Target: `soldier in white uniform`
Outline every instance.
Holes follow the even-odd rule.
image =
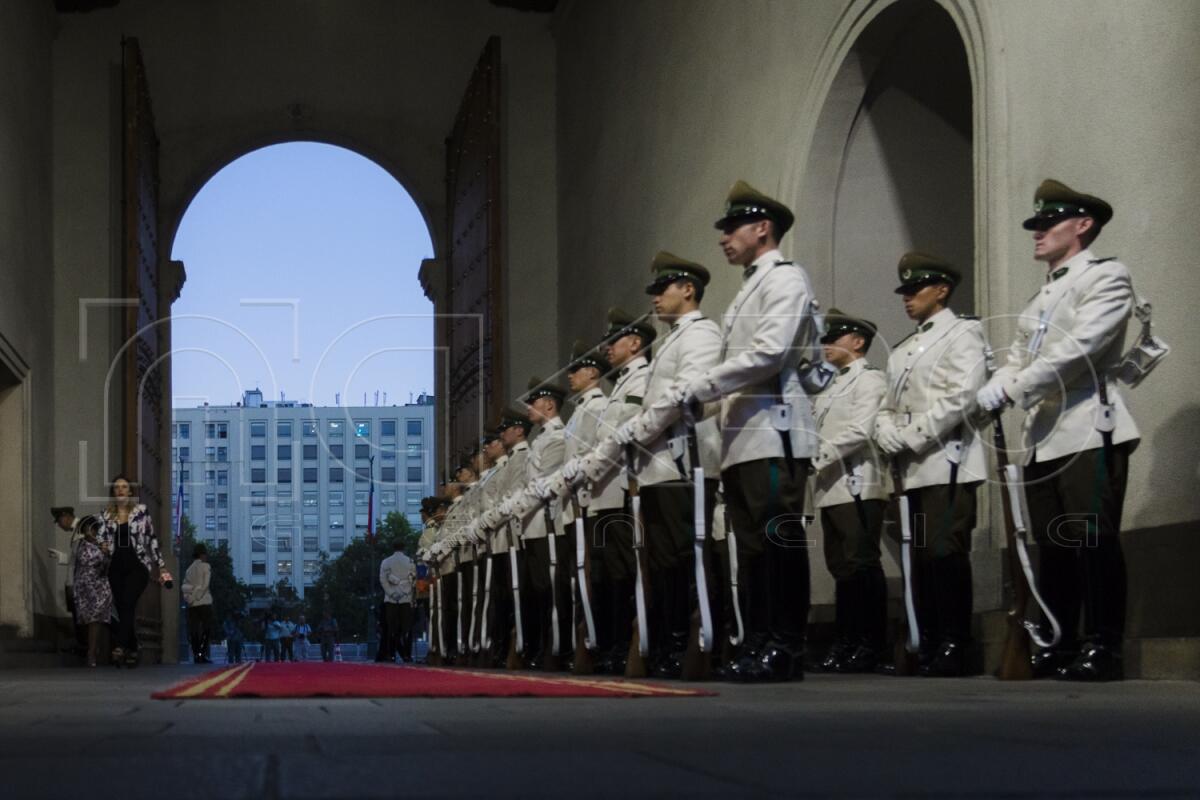
[[[819,451],[813,461],[814,503],[820,513],[826,564],[835,581],[835,642],[820,665],[822,670],[850,673],[874,671],[885,647],[887,588],[881,562],[880,539],[888,491],[874,446],[875,419],[888,391],[886,374],[867,363],[866,355],[876,334],[875,324],[830,308],[822,341],[826,361],[839,370],[831,383],[815,399],[815,413],[820,439]]]
[[[889,392],[876,421],[876,442],[886,457],[899,460],[904,489],[909,499],[914,539],[916,609],[921,638],[920,673],[929,676],[959,676],[967,672],[972,613],[971,533],[976,524],[976,494],[979,483],[987,477],[984,443],[969,419],[976,408],[975,394],[986,380],[986,339],[978,318],[959,316],[947,307],[954,288],[962,279],[958,270],[938,257],[918,252],[906,253],[897,265],[906,314],[919,325],[915,332],[894,346],[888,365]]]
[[[725,678],[740,681],[770,681],[802,679],[805,629],[810,603],[809,562],[802,516],[805,484],[810,460],[816,453],[816,435],[810,400],[802,382],[812,363],[819,360],[815,297],[805,269],[783,257],[778,244],[795,220],[788,207],[739,181],[728,194],[724,216],[714,224],[723,233],[718,241],[729,263],[743,269],[743,284],[724,315],[721,361],[674,394],[677,401],[719,402],[722,437],[722,477],[726,503],[737,538],[741,602],[747,634],[733,661],[720,672]]]
[[[519,547],[520,523],[513,520],[511,510],[505,510],[515,493],[526,488],[526,462],[529,456],[530,448],[527,438],[532,426],[524,411],[508,408],[503,413],[496,429],[507,454],[507,459],[496,489],[498,501],[481,515],[479,528],[491,532],[491,547],[493,554],[493,601],[490,605],[489,633],[493,646],[493,663],[500,667],[505,664],[515,623],[515,609],[511,586],[511,573],[510,548]],[[518,573],[521,573],[524,554],[518,551]],[[522,603],[523,609],[525,584],[522,580]]]
[[[657,334],[652,324],[618,308],[611,308],[608,314],[609,326],[605,337],[606,357],[616,373],[614,387],[605,404],[597,430],[601,442],[586,455],[565,464],[562,475],[571,482],[581,474],[586,477],[590,501],[587,534],[593,583],[599,590],[593,601],[594,610],[607,601],[608,611],[596,620],[599,655],[595,663],[596,672],[604,674],[624,674],[634,619],[634,591],[636,576],[632,521],[628,503],[624,448],[611,437],[622,425],[640,411],[649,373],[648,351]]]
[[[503,595],[511,590],[507,581],[507,554],[496,554],[493,532],[484,525],[484,515],[499,504],[504,486],[504,471],[508,458],[495,424],[490,424],[487,431],[481,439],[482,459],[489,465],[480,479],[481,493],[475,519],[471,522],[472,532],[478,546],[477,555],[481,577],[479,601],[481,606],[476,614],[481,656],[480,661],[482,666],[496,666],[495,654],[484,649],[483,633],[486,629],[489,639],[494,639],[499,631],[494,625],[493,619],[498,605],[502,608],[504,600]],[[490,564],[492,574],[490,585],[485,576]],[[484,617],[485,609],[487,613],[486,621]]]
[[[700,303],[711,276],[703,265],[660,251],[651,263],[652,280],[645,290],[652,297],[656,318],[671,328],[655,346],[641,413],[624,424],[615,437],[618,443],[636,443],[637,471],[653,602],[650,618],[650,674],[660,678],[679,678],[682,673],[692,611],[697,605],[693,540],[695,528],[691,467],[687,450],[672,454],[668,440],[686,437],[680,406],[672,402],[668,390],[676,384],[686,384],[718,363],[722,336],[719,326],[700,311]],[[697,433],[702,466],[705,471],[706,530],[711,530],[720,466],[720,435],[714,418],[699,421]],[[710,581],[710,608],[720,608],[719,581]],[[713,621],[718,630],[720,619]]]
[[[522,575],[523,585],[530,589],[522,595],[524,631],[530,650],[526,657],[529,669],[559,668],[558,660],[570,638],[569,568],[567,563],[555,567],[552,584],[550,548],[555,548],[556,557],[560,550],[558,523],[559,503],[551,489],[551,481],[563,465],[565,450],[564,423],[559,414],[567,393],[565,389],[534,376],[528,383],[526,395],[522,399],[528,408],[529,420],[540,429],[530,445],[523,488],[512,497],[511,508],[521,523],[526,572]],[[559,653],[552,649],[555,602],[559,629]]]
[[[1016,338],[1003,365],[979,394],[979,403],[990,411],[1012,402],[1024,409],[1025,485],[1033,532],[1040,544],[1040,590],[1062,627],[1063,639],[1059,647],[1034,654],[1035,676],[1054,674],[1066,680],[1113,680],[1122,678],[1121,649],[1125,623],[1126,571],[1119,535],[1129,456],[1139,439],[1138,430],[1115,385],[1113,374],[1125,350],[1126,328],[1135,302],[1129,268],[1112,258],[1099,258],[1088,248],[1112,216],[1112,207],[1100,198],[1074,191],[1060,182],[1046,179],[1035,193],[1035,214],[1022,225],[1033,232],[1035,260],[1047,263],[1046,282],[1018,317]],[[1081,607],[1086,610],[1083,621],[1084,645],[1078,638]]]

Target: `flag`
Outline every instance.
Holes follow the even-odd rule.
[[[370,480],[368,504],[368,515],[366,539],[368,543],[374,543],[374,492],[373,469],[373,459],[370,468]]]

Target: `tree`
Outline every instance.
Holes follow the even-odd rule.
[[[232,557],[226,544],[222,543],[219,547],[209,549],[208,560],[212,570],[210,582],[210,590],[213,600],[214,626],[219,631],[224,620],[235,611],[244,611],[251,593],[250,587],[235,577]],[[186,516],[181,516],[182,535],[181,540],[180,564],[185,574],[193,559],[192,554],[196,541],[196,528]]]
[[[415,555],[419,535],[402,514],[391,512],[377,528],[376,535],[369,544],[363,537],[352,540],[337,559],[330,559],[327,554],[321,554],[317,581],[305,591],[306,616],[314,626],[327,608],[338,622],[341,635],[365,637],[367,633],[367,610],[370,597],[378,604],[382,598],[378,588],[378,564],[394,551],[394,542],[401,541],[407,554]],[[375,571],[372,573],[372,553]]]

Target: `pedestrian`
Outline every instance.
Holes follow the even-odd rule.
[[[919,671],[922,676],[953,677],[968,673],[973,597],[970,555],[971,535],[977,520],[977,488],[988,473],[983,443],[970,419],[977,407],[976,394],[986,380],[986,338],[977,317],[955,315],[948,305],[961,277],[959,270],[937,256],[913,251],[903,255],[897,267],[905,312],[918,329],[893,346],[887,369],[889,390],[876,419],[875,441],[882,453],[898,467],[909,506],[911,528],[914,533],[913,568],[916,613],[920,634]]]
[[[281,661],[295,661],[294,648],[294,639],[295,625],[290,618],[285,616],[277,622],[280,629]]]
[[[306,621],[305,614],[300,614],[294,630],[295,648],[296,655],[297,660],[306,660],[307,656],[306,649],[309,641],[312,635],[312,628]]]
[[[338,624],[329,610],[325,610],[317,630],[320,640],[322,661],[331,662],[334,658],[334,650],[338,637]]]
[[[1108,202],[1048,179],[1035,192],[1035,212],[1022,226],[1033,233],[1035,260],[1046,263],[1046,283],[1017,318],[1017,335],[1003,365],[978,395],[980,405],[992,412],[1012,403],[1026,410],[1023,438],[1025,491],[1032,530],[1040,546],[1040,588],[1063,633],[1060,644],[1033,655],[1034,676],[1084,681],[1120,680],[1123,676],[1121,651],[1125,624],[1127,581],[1125,561],[1119,536],[1130,454],[1140,438],[1136,425],[1113,379],[1124,354],[1127,328],[1135,300],[1129,268],[1115,259],[1098,257],[1089,249],[1114,213]],[[1084,639],[1078,638],[1082,610]]]
[[[77,632],[83,631],[85,644],[84,653],[85,664],[89,667],[97,667],[99,652],[99,641],[103,626],[110,622],[113,606],[112,588],[108,580],[108,571],[111,552],[111,546],[97,537],[100,521],[90,514],[76,521],[73,507],[58,507],[51,510],[56,522],[61,529],[72,532],[70,563],[70,582],[67,588],[67,595]]]
[[[139,647],[136,632],[136,607],[151,578],[166,588],[171,588],[172,578],[165,566],[151,517],[145,505],[137,502],[127,478],[118,474],[110,484],[110,503],[103,513],[97,540],[108,545],[112,552],[108,574],[115,607],[116,621],[112,627],[114,645],[111,655],[112,662],[119,666],[135,667],[139,662]]]
[[[385,654],[385,660],[394,661],[397,655],[405,662],[411,661],[411,632],[413,617],[413,585],[415,578],[415,568],[412,561],[404,552],[404,544],[398,537],[393,544],[394,552],[380,564],[379,580],[384,596],[384,617],[386,625],[386,635],[385,640],[388,644]]]
[[[721,476],[726,506],[736,535],[739,595],[746,635],[734,656],[717,674],[725,679],[749,682],[800,680],[810,595],[808,543],[803,522],[806,476],[817,444],[808,393],[819,355],[817,304],[807,272],[802,266],[784,258],[778,246],[794,222],[794,214],[783,204],[739,180],[727,195],[724,215],[714,223],[721,234],[718,242],[729,264],[741,270],[742,285],[724,315],[720,362],[672,393],[676,403],[718,403],[722,430]]]
[[[207,664],[212,663],[208,656],[208,648],[213,626],[213,601],[210,586],[212,568],[208,561],[207,546],[203,543],[197,543],[193,549],[193,559],[184,576],[181,591],[187,604],[187,623],[194,664]]]
[[[235,611],[224,621],[223,626],[227,649],[227,663],[235,664],[242,663],[243,655],[244,634],[242,630],[242,623],[243,617],[241,612]]]
[[[874,324],[830,308],[822,341],[826,361],[838,370],[831,383],[815,398],[814,409],[821,444],[812,464],[814,503],[820,514],[826,566],[835,580],[835,635],[833,645],[819,665],[821,671],[846,673],[873,672],[885,652],[887,587],[881,561],[881,533],[888,494],[874,446],[875,419],[887,392],[886,373],[871,366],[865,357],[877,332]]]
[[[280,641],[282,633],[282,629],[274,612],[268,612],[264,618],[263,631],[264,655],[263,660],[269,662],[278,662],[281,657]]]

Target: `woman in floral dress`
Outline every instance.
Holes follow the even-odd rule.
[[[74,543],[74,563],[73,586],[77,625],[87,626],[87,666],[94,668],[97,664],[99,638],[102,629],[111,619],[113,597],[108,577],[110,547],[96,537],[99,521],[94,517],[87,516],[79,523]]]

